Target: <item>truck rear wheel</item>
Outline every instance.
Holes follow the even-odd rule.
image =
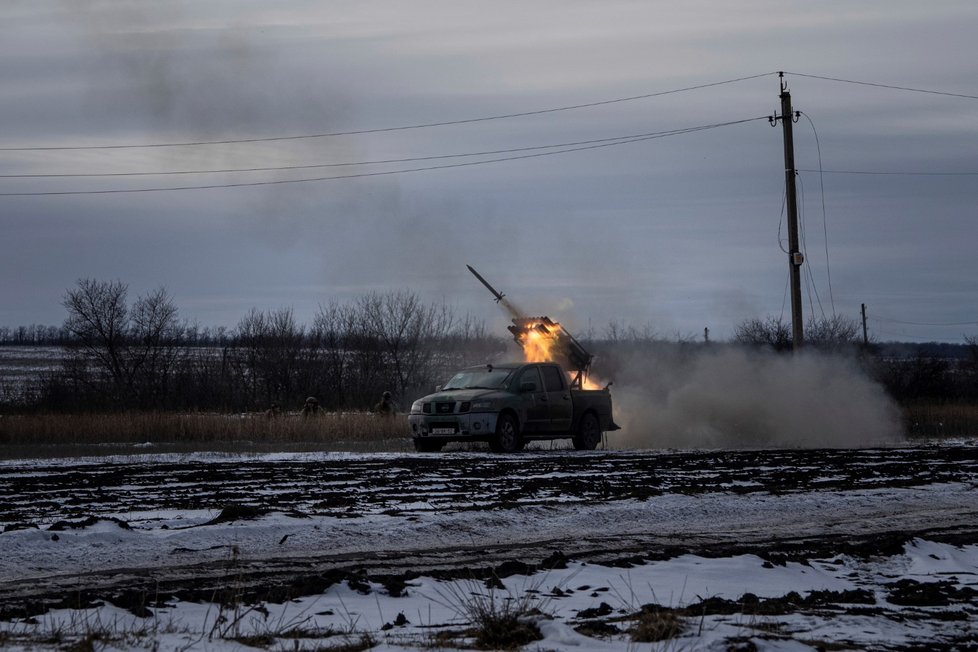
[[[602,435],[599,422],[596,416],[591,412],[587,412],[582,417],[579,426],[577,435],[572,439],[575,450],[594,450],[600,442]]]
[[[517,422],[515,418],[509,414],[501,414],[497,421],[496,432],[489,442],[490,449],[494,452],[501,453],[512,453],[522,449],[522,443]]]

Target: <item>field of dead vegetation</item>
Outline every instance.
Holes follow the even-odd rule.
[[[974,649],[969,623],[978,615],[978,445],[971,440],[875,449],[612,452],[537,451],[507,457],[465,452],[431,455],[407,453],[175,454],[4,461],[0,465],[0,644],[11,649],[58,649],[81,645],[110,649],[383,649],[671,650],[682,649]]]

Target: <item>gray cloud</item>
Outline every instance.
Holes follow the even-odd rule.
[[[295,306],[298,316],[311,315],[317,303],[371,289],[406,286],[495,320],[494,308],[463,268],[470,262],[514,296],[575,323],[653,322],[661,333],[700,333],[705,325],[721,338],[744,316],[781,311],[786,265],[777,243],[782,171],[780,131],[758,123],[639,144],[511,163],[378,178],[250,189],[64,198],[0,198],[0,323],[60,322],[59,296],[76,277],[93,275],[130,281],[136,289],[167,285],[187,315],[212,323],[234,323],[248,307]],[[976,62],[968,56],[978,15],[973,3],[825,3],[785,8],[767,1],[733,6],[574,2],[490,5],[361,3],[327,7],[307,2],[155,3],[113,2],[16,2],[0,6],[0,112],[7,144],[130,142],[304,133],[442,120],[566,104],[678,87],[781,68],[975,94]],[[854,316],[861,301],[880,313],[917,322],[973,319],[978,263],[969,251],[976,206],[973,179],[825,176],[825,198],[836,307]],[[639,102],[469,126],[264,145],[106,152],[0,153],[0,171],[122,171],[210,166],[293,165],[492,149],[637,133],[768,114],[777,106],[777,79],[772,77]],[[789,76],[796,107],[813,116],[827,169],[978,170],[973,144],[976,102],[890,91]],[[802,174],[809,261],[824,301],[827,291],[818,175]],[[0,190],[169,184],[182,176],[160,181],[0,180]],[[799,167],[817,168],[814,139],[805,120],[795,125]],[[958,339],[958,330],[918,329],[912,335]],[[266,174],[221,175],[221,181],[290,177]]]

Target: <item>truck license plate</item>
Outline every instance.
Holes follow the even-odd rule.
[[[431,434],[436,435],[443,435],[454,434],[455,432],[454,428],[446,427],[436,427],[431,429]]]

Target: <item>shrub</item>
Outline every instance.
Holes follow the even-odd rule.
[[[645,643],[650,642],[656,642],[675,638],[683,632],[685,625],[682,619],[672,609],[645,606],[639,613],[637,619],[630,630],[632,641]]]

